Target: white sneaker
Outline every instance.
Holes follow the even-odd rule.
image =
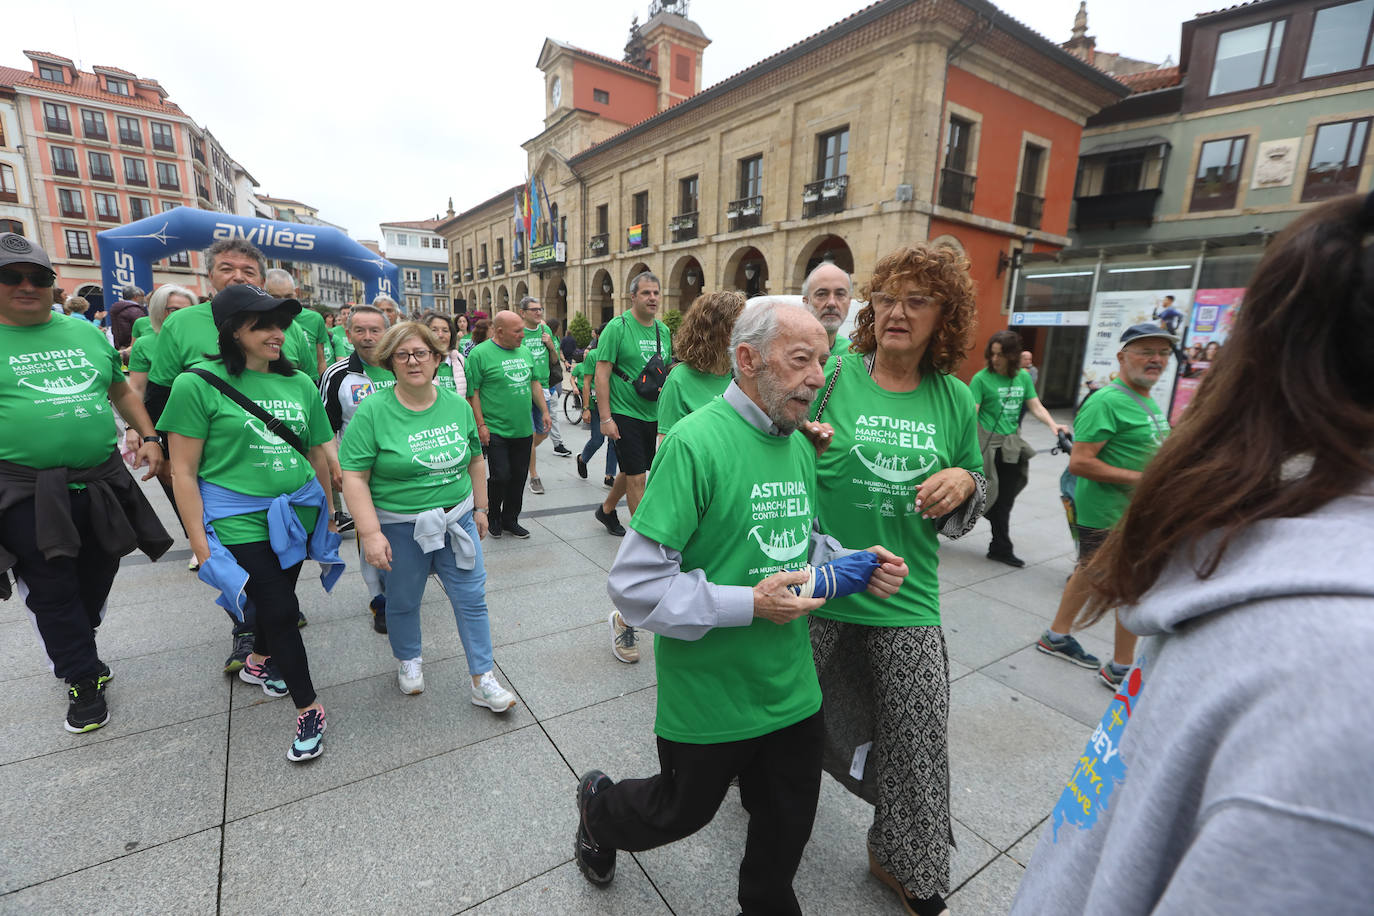
[[[423,692],[424,686],[422,671],[422,660],[419,656],[413,659],[400,660],[398,664],[398,682],[401,692],[408,695],[417,695]]]
[[[497,713],[504,712],[516,704],[516,698],[499,683],[495,677],[493,671],[489,671],[481,676],[479,684],[471,688],[471,701],[474,705],[483,706]]]

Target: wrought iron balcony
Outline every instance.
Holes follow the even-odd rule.
[[[526,265],[525,260],[525,254],[522,252],[513,257],[511,268],[512,272],[520,270],[524,270]]]
[[[692,211],[677,215],[670,221],[669,228],[672,233],[672,241],[677,242],[698,238],[698,211]]]
[[[843,212],[846,204],[848,179],[847,174],[824,179],[806,184],[803,189],[803,218],[810,218],[824,214]]]
[[[479,279],[483,279],[487,278],[489,272],[487,263],[478,264],[477,271],[477,276]]]
[[[505,263],[504,259],[496,259],[492,265],[492,275],[497,276],[504,275],[505,271]]]
[[[953,169],[942,168],[938,200],[940,206],[965,212],[972,212],[976,177]]]
[[[592,236],[589,243],[589,249],[593,256],[605,255],[609,249],[609,233],[603,233]]]
[[[473,277],[473,271],[471,267],[463,269],[463,280],[468,281],[472,281]]]
[[[729,231],[734,231],[756,227],[760,225],[764,197],[761,194],[732,201],[728,204],[726,213],[729,227]]]
[[[1035,229],[1041,228],[1043,212],[1044,198],[1023,192],[1017,192],[1016,196],[1013,220],[1015,224]]]

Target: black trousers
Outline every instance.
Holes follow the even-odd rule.
[[[1009,554],[1014,550],[1009,534],[1009,519],[1018,492],[1017,485],[1019,474],[1019,464],[1001,461],[1002,451],[998,448],[994,454],[994,471],[997,475],[998,485],[998,493],[996,501],[985,513],[992,530],[992,538],[989,550],[994,553]]]
[[[586,810],[586,823],[592,839],[599,844],[633,852],[653,848],[690,836],[711,821],[724,798],[732,778],[738,776],[742,805],[749,814],[746,844],[739,875],[738,901],[745,916],[798,916],[802,913],[791,885],[813,826],[820,786],[823,721],[819,712],[801,722],[753,739],[716,744],[690,744],[657,739],[661,774],[644,779],[624,780],[593,797]]]
[[[491,433],[486,451],[488,467],[489,518],[500,521],[504,528],[517,523],[523,504],[524,487],[527,480],[533,437],[507,438]]]
[[[298,708],[307,707],[316,699],[301,631],[297,626],[299,604],[295,590],[302,562],[284,570],[277,555],[267,541],[225,546],[248,575],[245,592],[256,607],[256,627],[254,631],[254,653],[271,657],[291,693],[292,700]]]
[[[96,676],[101,666],[96,647],[96,630],[102,621],[108,596],[119,567],[119,558],[104,552],[90,524],[90,497],[85,489],[70,491],[71,515],[82,544],[77,557],[46,559],[35,544],[35,499],[29,498],[12,505],[0,519],[0,543],[18,558],[12,571],[17,581],[17,593],[25,600],[56,676],[70,684]]]

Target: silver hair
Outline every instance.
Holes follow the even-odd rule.
[[[739,370],[737,359],[738,346],[748,344],[762,354],[765,362],[772,345],[779,333],[782,316],[790,309],[811,318],[811,312],[802,306],[775,298],[751,301],[736,320],[730,339],[730,357],[733,374],[738,378]]]
[[[280,268],[273,268],[268,270],[264,278],[264,288],[275,281],[290,283],[294,290],[295,284],[295,280],[289,272]]]
[[[839,270],[838,265],[831,261],[823,261],[809,272],[802,285],[801,294],[803,298],[808,298],[812,278],[817,271],[824,267],[834,267]],[[852,275],[841,270],[846,279],[846,283],[852,292]]]
[[[390,323],[386,316],[384,311],[374,305],[362,304],[351,306],[351,309],[345,325],[346,330],[351,330],[355,319],[358,315],[365,314],[375,314],[382,317],[384,328],[390,328]],[[383,299],[394,302],[390,297],[380,296],[375,301],[379,301]]]
[[[399,311],[399,305],[395,299],[388,295],[384,294],[380,294],[372,300],[371,306],[377,308],[381,309],[381,303],[389,303]]]
[[[526,295],[520,301],[519,306],[520,310],[524,310],[532,303],[537,303],[541,300],[537,297]]]
[[[643,282],[652,282],[660,286],[662,285],[658,277],[650,271],[646,270],[636,275],[630,282],[628,289],[628,294],[631,298],[636,294],[639,287]]]
[[[135,285],[124,286],[121,292],[122,298],[126,300],[134,300],[145,295],[144,290]]]
[[[180,295],[185,297],[189,305],[195,305],[198,301],[196,295],[186,287],[172,284],[163,284],[154,291],[148,301],[148,310],[150,321],[155,332],[160,331],[161,327],[167,316],[168,301],[171,296]]]

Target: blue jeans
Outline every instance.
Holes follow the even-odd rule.
[[[600,428],[600,424],[594,410],[593,413],[591,434],[588,442],[580,454],[584,464],[589,463],[604,441],[607,447],[605,476],[615,477],[617,472],[617,459],[613,440],[606,439]]]
[[[428,576],[432,573],[437,575],[453,608],[470,675],[479,675],[493,669],[493,655],[485,593],[485,573],[481,543],[473,517],[470,512],[462,521],[476,548],[476,562],[473,570],[461,570],[457,567],[449,535],[445,536],[444,547],[434,553],[425,554],[413,538],[413,524],[382,524],[382,531],[390,544],[392,555],[391,570],[387,575],[387,629],[394,656],[399,660],[421,657],[421,621],[420,606]]]

